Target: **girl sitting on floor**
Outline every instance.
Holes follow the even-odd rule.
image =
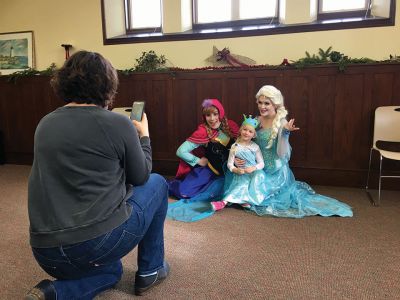
[[[234,203],[240,204],[243,208],[248,208],[252,205],[259,205],[263,201],[266,190],[265,185],[265,173],[262,171],[264,167],[264,162],[260,148],[252,139],[256,137],[256,128],[258,125],[258,121],[250,116],[248,118],[244,115],[244,121],[239,130],[239,136],[237,140],[232,146],[230,150],[227,166],[229,170],[227,175],[233,178],[225,186],[223,200],[211,202],[214,211],[223,209],[227,204]],[[241,159],[246,163],[239,167],[235,167],[234,162],[235,157]]]

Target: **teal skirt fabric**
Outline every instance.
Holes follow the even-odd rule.
[[[207,189],[193,197],[188,199],[181,199],[175,202],[169,203],[168,207],[167,216],[168,219],[185,222],[193,222],[201,220],[209,217],[214,214],[214,212],[210,203],[212,201],[217,201],[221,200],[223,195],[224,180],[223,176],[215,180],[209,185]]]
[[[214,214],[214,212],[210,203],[205,201],[191,202],[186,199],[181,199],[181,200],[168,204],[167,218],[183,222],[195,222],[209,217]]]
[[[284,165],[273,173],[266,173],[264,185],[267,189],[264,195],[265,197],[260,205],[251,205],[250,210],[254,212],[258,215],[268,215],[278,217],[300,218],[304,217],[317,215],[325,217],[333,216],[348,217],[352,217],[353,213],[350,206],[333,198],[316,193],[307,183],[295,180],[292,172],[287,164],[282,164]]]
[[[317,215],[325,217],[333,216],[348,217],[352,217],[353,213],[350,206],[333,198],[316,193],[307,183],[295,180],[294,176],[287,163],[283,163],[280,168],[270,172],[263,170],[265,174],[262,176],[257,175],[257,181],[262,178],[263,184],[253,184],[250,189],[256,189],[260,187],[264,198],[259,202],[249,201],[250,206],[246,211],[252,212],[260,216],[268,216],[294,218],[300,218]],[[243,180],[247,182],[250,177],[241,179],[230,172],[226,172],[225,177],[216,181],[205,191],[189,199],[183,199],[169,205],[167,214],[167,218],[184,222],[195,222],[209,217],[214,214],[210,202],[215,201],[222,200],[224,196],[224,184],[227,191],[231,187],[239,186],[231,183],[235,180]],[[234,192],[239,194],[239,190],[234,189]]]

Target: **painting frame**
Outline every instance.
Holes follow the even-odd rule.
[[[26,70],[30,68],[35,68],[34,34],[33,31],[22,31],[18,32],[12,32],[0,33],[0,75],[8,75],[18,71],[22,71]]]

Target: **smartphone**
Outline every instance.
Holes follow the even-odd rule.
[[[134,101],[132,105],[132,110],[130,115],[130,119],[132,120],[141,121],[142,119],[143,114],[144,110],[145,102],[143,101]]]

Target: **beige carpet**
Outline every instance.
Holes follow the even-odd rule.
[[[383,191],[382,206],[378,208],[371,205],[364,191],[359,189],[332,187],[314,187],[319,193],[334,197],[351,205],[354,209],[354,218],[323,217],[310,217],[298,220],[256,216],[235,208],[228,208],[205,220],[194,223],[166,222],[166,257],[172,268],[171,275],[164,283],[140,298],[145,299],[380,299],[400,299],[400,191]],[[49,278],[35,263],[28,244],[28,223],[26,197],[29,166],[0,165],[0,218],[2,223],[0,245],[0,299],[21,299],[28,289],[43,278]],[[136,264],[134,252],[124,258],[124,276],[116,288],[99,295],[96,299],[133,299],[133,281]]]

